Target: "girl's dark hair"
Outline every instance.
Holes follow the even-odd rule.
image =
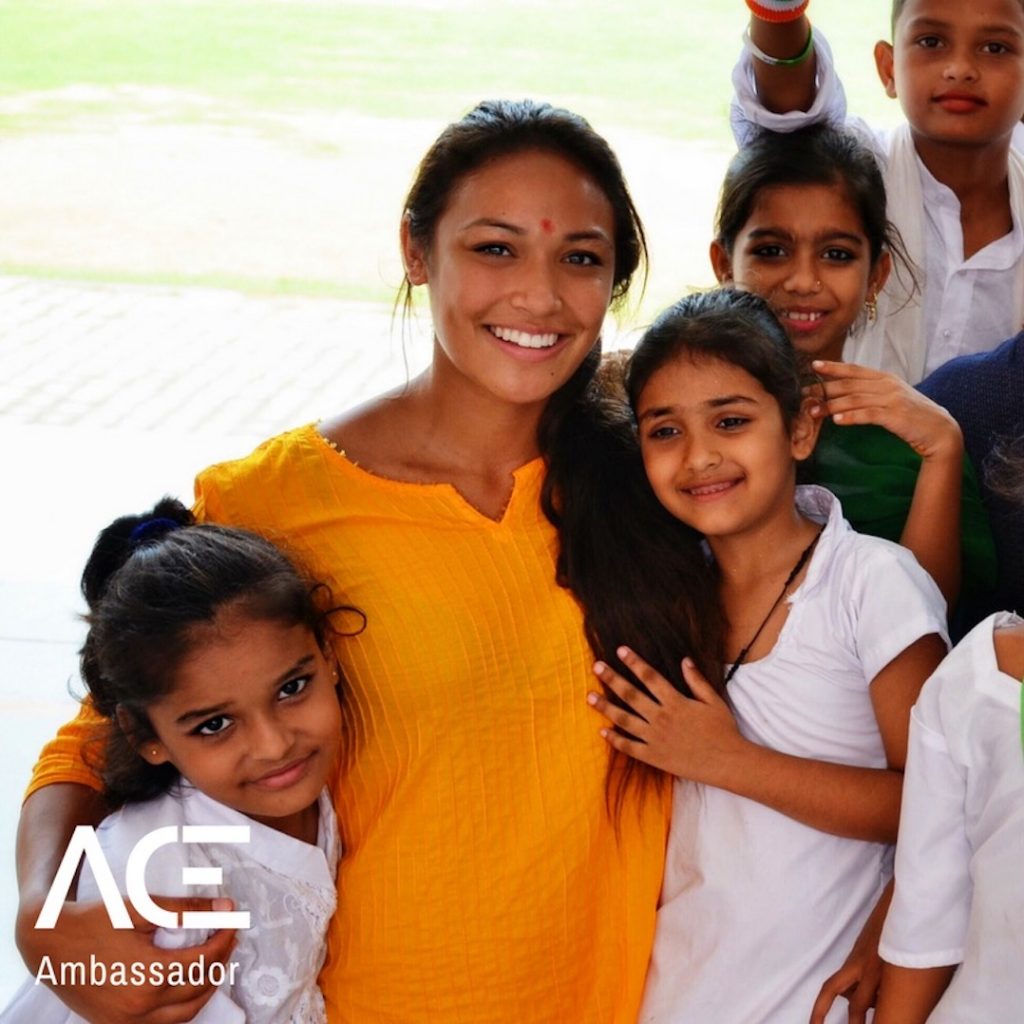
[[[81,674],[97,711],[107,720],[102,737],[102,751],[96,763],[111,806],[151,799],[164,793],[179,777],[172,764],[149,765],[135,749],[155,736],[146,711],[149,704],[171,691],[179,665],[197,643],[206,641],[220,611],[229,605],[255,620],[267,620],[308,627],[322,649],[326,647],[331,609],[326,586],[311,582],[275,545],[248,531],[209,524],[196,524],[190,511],[175,499],[163,498],[149,513],[120,517],[100,533],[82,576],[81,588],[89,609],[86,619],[89,629],[80,657]]]
[[[479,103],[460,120],[447,126],[423,157],[403,207],[411,238],[429,252],[438,222],[463,179],[495,159],[532,150],[555,154],[575,165],[598,185],[612,207],[615,233],[614,246],[613,304],[626,296],[635,270],[646,263],[647,251],[644,231],[617,158],[606,141],[579,114],[527,98],[519,101],[490,99]],[[406,276],[398,298],[407,310],[411,304],[412,285]]]
[[[778,403],[787,428],[800,410],[803,398],[800,358],[767,301],[755,294],[731,288],[719,288],[686,296],[661,313],[643,335],[629,362],[626,384],[630,405],[635,410],[643,388],[658,369],[682,356],[692,359],[715,359],[740,367],[756,380]]]
[[[790,133],[759,132],[749,144],[740,149],[730,163],[722,186],[715,222],[716,239],[728,255],[732,255],[736,239],[749,219],[762,192],[771,187],[809,185],[840,186],[859,217],[868,240],[872,266],[887,249],[892,253],[899,270],[913,279],[911,265],[898,231],[887,217],[885,185],[877,161],[868,146],[852,131],[825,124],[816,124]]]
[[[607,359],[554,437],[548,456],[548,483],[542,502],[546,515],[559,528],[560,550],[557,565],[559,582],[572,590],[583,610],[586,635],[594,654],[630,678],[615,651],[623,644],[633,649],[684,694],[690,695],[681,673],[681,658],[688,654],[717,689],[723,689],[724,617],[719,603],[717,575],[695,530],[675,518],[661,505],[647,481],[640,453],[633,410],[644,385],[659,368],[680,356],[723,360],[746,369],[778,402],[787,426],[800,409],[802,398],[798,358],[785,332],[763,298],[730,288],[687,296],[662,313],[642,337],[624,372],[622,358]],[[634,785],[642,792],[665,785],[665,776],[635,761],[615,755],[611,762],[607,787],[610,807],[618,814],[627,791]]]

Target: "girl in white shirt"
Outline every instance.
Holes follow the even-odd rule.
[[[926,684],[912,712],[906,780],[897,853],[895,893],[882,936],[881,953],[886,962],[875,1024],[1018,1024],[1024,1011],[1024,710],[1021,682],[1024,678],[1024,619],[1003,611],[982,622],[956,647]],[[1016,459],[1016,498],[1024,507],[1024,447]]]
[[[250,922],[241,925],[225,971],[208,971],[212,983],[224,982],[192,1019],[207,1024],[307,1024],[327,1019],[316,979],[324,960],[326,927],[336,905],[337,826],[325,787],[335,768],[341,733],[337,667],[326,643],[330,626],[323,587],[306,580],[282,552],[262,538],[242,530],[196,523],[184,505],[165,498],[148,515],[120,517],[100,534],[82,578],[90,628],[81,655],[82,675],[94,704],[107,723],[96,748],[106,801],[117,810],[100,824],[96,836],[119,890],[126,892],[128,859],[141,839],[164,826],[242,826],[249,838],[230,842],[172,842],[155,849],[144,870],[148,895],[229,897]],[[62,964],[44,961],[37,978],[28,980],[1,1016],[5,1024],[72,1024],[80,1021],[44,983],[62,977]],[[159,928],[155,944],[177,948],[202,943],[206,932]],[[185,887],[184,869],[219,870],[223,884]],[[99,894],[95,872],[84,869],[78,898]]]
[[[665,877],[641,1021],[727,1021],[731,1024],[788,1024],[808,1018],[823,981],[840,966],[889,878],[889,844],[895,841],[909,713],[920,686],[945,653],[944,603],[935,585],[907,551],[893,543],[853,533],[833,496],[818,487],[796,488],[796,465],[812,452],[818,427],[803,399],[794,349],[765,301],[749,293],[721,290],[685,298],[662,314],[642,339],[628,366],[627,383],[646,474],[654,493],[669,513],[704,536],[718,588],[705,599],[718,605],[724,629],[719,687],[714,686],[685,659],[683,693],[629,648],[614,650],[619,672],[602,659],[594,668],[605,689],[587,700],[615,726],[601,731],[614,750],[677,776]],[[619,581],[607,578],[605,600],[614,606]],[[825,1020],[845,1019],[836,1005]],[[657,565],[637,567],[654,576]]]

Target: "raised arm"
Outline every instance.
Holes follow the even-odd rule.
[[[751,13],[746,45],[753,58],[754,76],[758,97],[765,108],[774,113],[809,110],[815,99],[817,62],[814,50],[811,26],[806,14],[807,0],[746,0]]]

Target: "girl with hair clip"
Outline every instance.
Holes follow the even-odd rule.
[[[344,760],[333,792],[345,853],[338,870],[338,907],[328,932],[328,956],[320,978],[331,1022],[480,1024],[522,1020],[537,1024],[633,1024],[651,947],[670,811],[667,795],[630,785],[617,814],[605,805],[608,748],[593,729],[585,702],[593,660],[577,602],[555,582],[557,535],[544,513],[578,405],[600,359],[600,333],[610,306],[623,302],[646,253],[643,232],[617,160],[605,141],[579,116],[537,101],[485,101],[443,131],[422,160],[400,219],[407,295],[425,285],[434,334],[431,366],[406,385],[332,418],[275,436],[244,459],[209,468],[198,477],[196,513],[201,520],[241,525],[289,544],[330,588],[366,613],[366,630],[332,644],[346,679]],[[41,758],[22,814],[20,942],[33,971],[44,953],[66,957],[101,943],[124,960],[154,956],[142,936],[111,933],[95,904],[68,904],[54,933],[30,929],[72,823],[91,818],[87,788],[96,781],[79,763],[84,719],[66,727]],[[167,1024],[198,991],[63,992],[105,1024]],[[703,572],[701,552],[694,542],[665,554],[680,575]],[[691,651],[686,625],[706,617],[696,605],[676,620],[675,647]]]
[[[985,615],[996,575],[994,543],[958,423],[946,410],[892,374],[842,362],[843,347],[852,330],[875,314],[875,300],[897,260],[896,274],[910,275],[898,238],[887,217],[884,182],[871,151],[850,131],[818,124],[786,135],[762,132],[734,157],[723,183],[710,255],[718,280],[764,297],[771,305],[795,347],[819,381],[806,392],[820,399],[810,412],[823,421],[816,449],[802,470],[800,479],[825,486],[839,498],[845,515],[856,530],[898,542],[912,551],[938,584],[951,608],[958,607],[954,626],[960,634]]]
[[[895,892],[882,935],[881,954],[885,961],[876,1024],[963,1024],[1010,1024],[1020,1020],[1024,999],[1024,880],[1021,873],[1024,831],[1024,620],[1010,612],[999,612],[982,622],[956,647],[927,682],[913,710],[896,865]],[[1024,510],[1024,437],[1000,450],[994,484]]]
[[[130,858],[137,844],[156,829],[177,826],[247,827],[246,844],[174,842],[157,848],[146,864],[147,892],[179,896],[184,869],[216,868],[222,871],[223,889],[250,918],[251,928],[241,931],[219,990],[191,1019],[212,1024],[307,1024],[328,1019],[316,978],[325,958],[325,931],[336,904],[337,825],[326,785],[334,774],[340,743],[339,676],[328,641],[333,634],[323,586],[311,583],[278,548],[248,531],[195,523],[191,513],[177,501],[165,499],[146,515],[121,517],[100,533],[82,577],[89,629],[81,654],[82,677],[99,720],[93,749],[111,814],[99,826],[96,837],[122,893]],[[5,1024],[74,1024],[85,1019],[68,1009],[51,989],[30,978],[1,1016]],[[160,928],[154,935],[155,945],[172,948],[200,944],[205,933]],[[99,889],[88,867],[79,883],[79,899],[97,898]]]
[[[654,946],[640,1021],[728,1021],[732,1024],[785,1024],[809,1018],[822,984],[843,962],[888,880],[890,845],[895,841],[910,708],[922,683],[945,654],[944,602],[933,582],[903,547],[855,533],[844,520],[839,502],[824,488],[796,486],[796,467],[812,452],[818,425],[802,392],[796,353],[765,300],[749,293],[721,290],[684,298],[655,320],[629,361],[626,383],[649,487],[668,513],[705,539],[714,585],[699,599],[718,612],[722,638],[712,682],[687,658],[682,665],[683,686],[674,685],[644,659],[644,648],[618,646],[612,611],[621,602],[617,576],[603,577],[594,621],[602,632],[598,651],[613,651],[622,672],[602,658],[593,667],[605,693],[590,692],[587,701],[611,723],[600,732],[615,751],[675,776],[673,817]],[[643,551],[642,540],[620,520],[618,543],[629,554]],[[653,560],[638,564],[660,594],[662,567]],[[845,1019],[837,1004],[824,1020]],[[677,591],[694,585],[676,577]]]

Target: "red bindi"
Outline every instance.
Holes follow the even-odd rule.
[[[541,227],[544,232],[550,234],[554,229],[553,222],[549,219],[545,218],[541,220]]]

